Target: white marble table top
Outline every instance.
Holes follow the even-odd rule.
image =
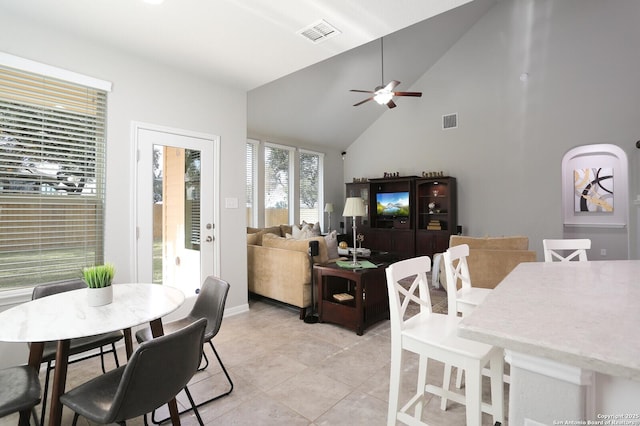
[[[635,380],[640,380],[640,340],[637,335],[640,327],[640,260],[621,261],[562,262],[548,263],[541,262],[520,264],[490,293],[482,304],[460,322],[459,332],[461,336],[515,351],[549,359],[586,369]]]
[[[13,342],[35,342],[77,338],[128,328],[157,319],[174,311],[184,302],[184,294],[178,289],[164,285],[152,284],[113,284],[113,303],[97,307],[89,307],[86,300],[86,289],[82,289],[56,294],[27,302],[0,313],[0,341]]]

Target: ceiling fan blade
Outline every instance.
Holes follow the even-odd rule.
[[[373,91],[363,90],[352,89],[349,91],[353,92],[366,93],[374,93]]]
[[[372,97],[365,99],[353,105],[354,106],[358,106],[369,101],[373,100],[373,97]]]
[[[389,91],[393,91],[393,89],[401,83],[399,82],[401,81],[393,80],[387,84],[384,88],[384,90]]]
[[[394,92],[394,95],[397,96],[404,96],[421,97],[423,93],[419,92]]]
[[[396,104],[392,101],[394,100],[390,100],[386,105],[387,105],[389,109],[397,107],[396,106]]]

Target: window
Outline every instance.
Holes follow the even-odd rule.
[[[288,223],[293,223],[293,212],[291,208],[291,197],[293,193],[291,186],[293,158],[294,149],[292,148],[270,144],[266,144],[264,154],[265,158],[264,162],[265,166],[264,179],[265,196],[264,207],[265,227]]]
[[[248,140],[246,144],[246,214],[247,226],[256,227],[258,226],[257,215],[257,193],[256,189],[257,177],[257,162],[258,142],[253,140]]]
[[[0,58],[0,288],[20,287],[80,276],[82,267],[103,263],[105,171],[105,143],[106,97],[109,83],[99,81],[98,87],[85,84],[96,80],[2,54]],[[72,81],[60,80],[59,75],[68,75]],[[18,70],[14,63],[21,65]]]
[[[309,223],[324,222],[320,220],[323,216],[322,196],[322,172],[323,155],[315,152],[301,150],[299,160],[299,194],[300,222],[305,221]]]

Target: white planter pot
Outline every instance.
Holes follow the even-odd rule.
[[[113,299],[113,289],[112,285],[107,287],[99,288],[87,288],[87,302],[89,306],[101,306],[106,305],[112,303]]]

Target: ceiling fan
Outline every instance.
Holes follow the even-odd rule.
[[[401,82],[394,79],[385,85],[384,82],[384,63],[383,42],[383,38],[380,39],[381,47],[381,62],[382,76],[381,80],[382,84],[378,86],[372,91],[352,89],[350,90],[351,92],[366,93],[373,95],[353,105],[354,106],[358,106],[369,101],[374,100],[381,105],[387,105],[389,109],[397,107],[393,100],[393,96],[399,96],[422,97],[422,92],[409,92],[393,91]]]

